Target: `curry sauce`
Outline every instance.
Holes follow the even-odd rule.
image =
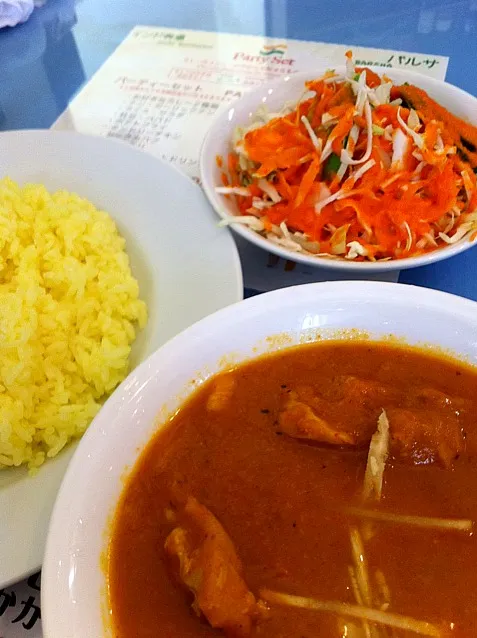
[[[260,593],[269,590],[316,600],[368,607],[430,624],[441,636],[469,637],[477,635],[477,542],[471,528],[461,531],[375,520],[370,524],[351,512],[363,507],[362,494],[370,441],[383,410],[389,422],[389,452],[384,469],[381,499],[370,508],[385,514],[465,520],[472,526],[477,519],[477,369],[421,350],[375,342],[324,342],[301,346],[250,361],[203,384],[146,447],[124,489],[112,528],[109,568],[110,605],[115,638],[241,636],[301,638],[355,636],[406,637],[416,633],[335,613],[296,608],[265,601]],[[352,538],[358,532],[362,534],[363,558],[369,580],[370,600],[357,602],[356,584],[350,576],[353,567]]]

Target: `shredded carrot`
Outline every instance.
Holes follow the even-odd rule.
[[[322,117],[329,107],[329,104],[335,93],[331,85],[329,84],[324,86],[320,100],[316,106],[311,124],[312,128],[316,128],[320,125]]]
[[[354,110],[354,106],[348,108],[339,121],[335,127],[330,135],[330,139],[332,139],[332,147],[334,152],[338,155],[341,151],[344,145],[344,138],[348,135],[353,124]]]
[[[298,192],[294,202],[294,206],[295,208],[301,205],[308,194],[316,178],[320,169],[320,162],[319,158],[315,158],[310,164],[299,186]]]
[[[228,158],[228,163],[227,165],[229,173],[232,175],[237,172],[238,160],[238,156],[234,153],[229,153]]]
[[[282,199],[292,200],[293,197],[291,188],[287,181],[285,171],[278,171],[277,176],[278,174],[278,180],[277,189]]]
[[[256,183],[252,183],[247,187],[251,195],[252,196],[256,197],[260,197],[263,195],[263,191],[261,189]]]
[[[303,240],[319,243],[321,255],[365,261],[411,257],[441,248],[459,231],[456,239],[466,234],[467,239],[477,239],[477,222],[472,214],[477,212],[477,179],[470,160],[477,159],[477,129],[457,119],[415,86],[403,86],[377,92],[382,83],[387,82],[370,69],[355,68],[356,74],[366,73],[367,94],[360,92],[356,82],[330,72],[305,85],[315,95],[299,102],[291,112],[245,131],[239,143],[227,158],[228,178],[224,171],[222,178],[223,186],[239,187],[235,197],[241,215],[258,215],[264,224],[263,234],[275,233],[282,222],[287,224],[286,244],[293,246],[295,232],[300,234],[296,250],[303,250]],[[266,189],[258,187],[259,179],[268,182]],[[346,52],[349,75],[351,52]],[[403,104],[391,104],[398,98],[402,98]],[[222,158],[217,158],[217,166],[223,167]],[[238,161],[241,153],[246,162]]]
[[[268,218],[269,217],[265,216],[261,218],[261,220],[264,226],[264,228],[267,232],[271,232],[273,226],[271,222]]]
[[[354,95],[350,86],[348,85],[344,85],[337,90],[335,94],[331,97],[328,104],[330,113],[337,115],[342,114],[338,111],[337,107],[343,107],[343,111],[346,110],[347,105],[354,104]]]
[[[356,67],[356,73],[361,73],[362,71],[366,71],[366,82],[369,87],[373,88],[379,86],[381,83],[381,79],[378,74],[377,74],[368,67],[364,68]]]

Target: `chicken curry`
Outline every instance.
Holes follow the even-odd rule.
[[[112,525],[109,553],[109,598],[114,638],[196,638],[201,637],[330,638],[398,638],[417,635],[460,638],[477,636],[477,541],[474,532],[477,510],[477,370],[468,365],[421,350],[378,342],[327,341],[293,348],[247,362],[204,383],[149,443],[128,479]]]

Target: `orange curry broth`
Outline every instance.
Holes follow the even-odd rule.
[[[223,410],[211,413],[206,407],[213,381],[207,382],[185,403],[174,419],[150,441],[126,484],[112,529],[109,569],[110,601],[115,638],[147,637],[190,638],[224,635],[191,610],[192,595],[175,580],[165,559],[164,544],[174,525],[166,520],[165,511],[177,496],[193,496],[213,512],[230,536],[243,564],[245,582],[257,598],[262,587],[298,595],[354,603],[347,570],[351,562],[349,527],[354,521],[336,511],[340,506],[359,503],[368,448],[350,449],[319,447],[279,433],[278,414],[284,393],[304,383],[327,391],[338,375],[351,375],[380,382],[398,389],[402,396],[419,387],[431,388],[465,400],[469,408],[460,414],[462,428],[467,432],[466,449],[448,470],[436,464],[420,465],[389,459],[386,467],[381,508],[391,512],[428,516],[477,519],[477,429],[474,421],[477,410],[477,371],[472,367],[419,350],[373,342],[326,342],[293,348],[240,365],[231,373],[237,382],[232,400]],[[391,594],[391,611],[447,627],[454,623],[453,637],[477,636],[477,539],[473,535],[378,523],[376,535],[365,546],[371,572],[380,569],[385,575]],[[311,638],[317,636],[340,636],[337,619],[332,614],[272,606],[268,619],[253,629],[251,635],[278,638]],[[379,411],[368,416],[373,431]],[[415,636],[396,629],[394,636]],[[353,419],[353,405],[349,404],[349,418]]]

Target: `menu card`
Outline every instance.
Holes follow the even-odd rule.
[[[59,130],[74,130],[85,133],[119,138],[170,162],[199,183],[198,154],[203,138],[215,115],[246,91],[267,80],[303,70],[311,70],[325,59],[328,67],[343,64],[344,54],[351,47],[358,65],[408,69],[444,80],[448,63],[447,57],[342,45],[154,27],[137,26],[129,35],[75,99],[53,127]],[[259,249],[236,237],[242,261],[246,287],[261,291],[294,284],[341,278],[332,271],[312,268],[284,261]],[[36,574],[16,585],[0,589],[0,638],[41,638],[40,575]],[[396,280],[396,273],[378,275],[376,279]]]
[[[76,98],[55,124],[53,128],[118,138],[148,151],[174,165],[197,182],[199,178],[198,156],[203,139],[215,115],[247,91],[268,80],[282,77],[298,71],[312,71],[319,66],[333,67],[344,64],[345,52],[351,48],[358,65],[406,69],[444,79],[449,58],[438,56],[324,43],[155,27],[138,26],[133,30]],[[245,287],[263,292],[288,285],[343,278],[337,271],[311,267],[277,258],[243,240],[237,239],[242,263]],[[347,273],[346,278],[363,278],[396,281],[398,272],[358,276]]]

